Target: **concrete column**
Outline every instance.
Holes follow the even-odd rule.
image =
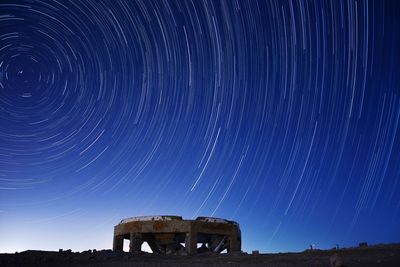
[[[241,237],[235,231],[230,237],[229,243],[230,243],[228,250],[229,251],[241,251]]]
[[[161,252],[158,245],[154,239],[152,235],[150,238],[149,236],[146,240],[151,249],[154,254],[160,254]]]
[[[214,251],[217,247],[221,241],[223,239],[216,235],[212,237],[210,243],[208,245],[210,250],[214,252],[217,252],[215,251]]]
[[[156,240],[154,239],[154,235],[150,234],[147,234],[143,235],[143,241],[146,241],[149,246],[154,254],[161,254],[160,247]]]
[[[123,251],[123,236],[115,236],[114,234],[113,245],[113,251]]]
[[[189,232],[186,233],[185,240],[185,246],[186,252],[190,255],[196,254],[197,252],[197,232],[192,229],[194,228],[191,227]]]
[[[129,252],[138,253],[142,252],[141,251],[141,246],[143,242],[142,239],[142,235],[138,233],[130,233],[130,239]]]
[[[213,251],[219,253],[221,253],[226,247],[229,252],[229,245],[228,247],[229,242],[229,238],[228,236],[224,236],[218,239],[219,241],[217,245]]]

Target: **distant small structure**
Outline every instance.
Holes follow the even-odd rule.
[[[165,216],[161,215],[157,216],[142,216],[123,219],[119,224],[114,227],[114,232],[113,251],[123,251],[124,238],[130,240],[129,251],[135,253],[141,253],[141,246],[146,241],[154,254],[173,254],[180,255],[195,254],[205,252],[211,252],[220,253],[226,249],[228,252],[235,251],[241,251],[241,233],[238,222],[212,217],[199,217],[194,220],[183,220],[181,216]],[[202,244],[199,249],[198,244]]]
[[[359,247],[368,247],[368,246],[367,242],[360,242],[359,245]]]

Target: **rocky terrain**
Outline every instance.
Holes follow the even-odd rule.
[[[110,250],[75,252],[68,250],[60,250],[59,252],[39,251],[28,250],[20,253],[10,254],[0,254],[0,266],[5,267],[31,267],[35,266],[54,267],[62,267],[66,266],[77,267],[97,266],[102,267],[125,267],[144,266],[148,267],[181,266],[193,267],[208,266],[227,266],[231,267],[240,266],[287,267],[294,266],[298,267],[307,266],[324,266],[328,267],[333,266],[364,267],[369,266],[400,267],[400,244],[384,245],[366,246],[355,248],[324,250],[307,250],[300,253],[255,254],[240,253],[218,254],[201,254],[194,256],[176,256],[156,255],[144,253],[139,255],[135,255],[127,252],[113,252]]]

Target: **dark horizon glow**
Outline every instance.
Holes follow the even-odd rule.
[[[180,215],[188,219],[203,216],[223,217],[237,221],[241,224],[244,251],[257,249],[263,252],[302,251],[312,244],[319,248],[355,246],[360,242],[377,243],[400,242],[400,6],[398,1],[250,1],[234,0],[230,1],[56,0],[3,0],[0,4],[0,253],[34,249],[52,250],[65,249],[80,250],[110,248],[112,244],[113,226],[126,217],[142,215]]]

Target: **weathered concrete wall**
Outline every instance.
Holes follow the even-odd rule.
[[[241,251],[241,235],[239,225],[235,222],[221,219],[201,217],[195,220],[183,220],[177,216],[155,216],[156,219],[143,220],[140,216],[138,220],[133,219],[122,220],[120,224],[116,225],[114,229],[113,251],[123,251],[123,239],[130,239],[130,252],[139,253],[142,242],[147,242],[153,251],[158,254],[164,254],[168,252],[175,253],[182,253],[183,249],[188,254],[197,254],[197,244],[202,242],[202,251],[209,251],[220,252],[225,249],[229,251]],[[185,244],[184,248],[181,247],[181,243]]]

